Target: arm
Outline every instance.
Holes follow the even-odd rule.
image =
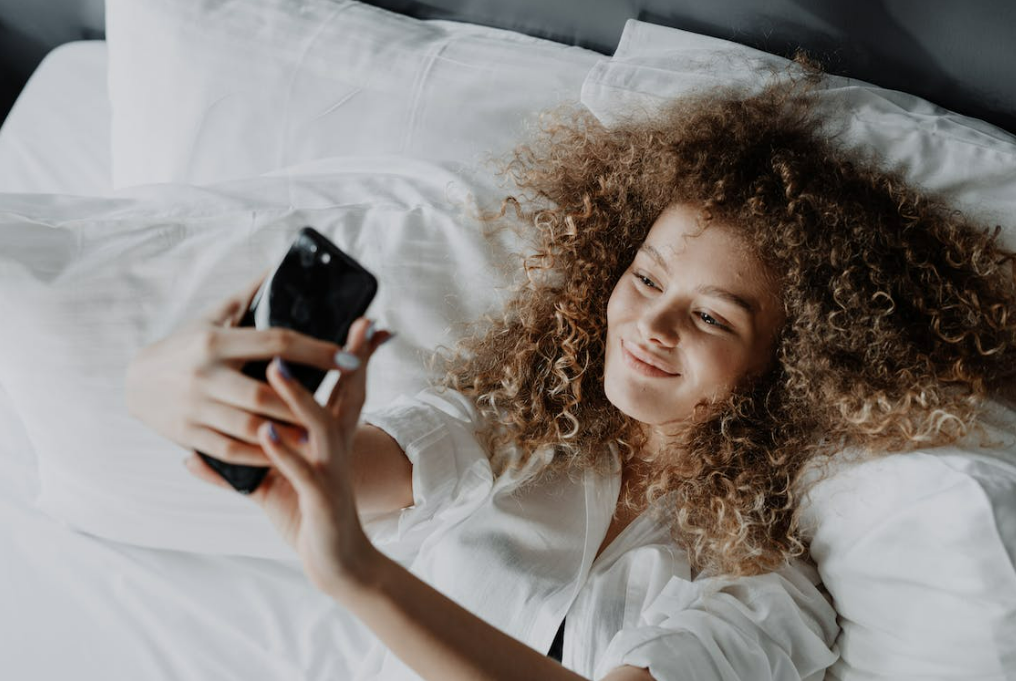
[[[388,437],[357,426],[365,389],[365,370],[353,370],[342,373],[327,407],[317,404],[312,395],[284,373],[280,364],[273,363],[268,371],[269,381],[307,429],[308,439],[286,442],[267,427],[259,429],[260,442],[274,465],[265,483],[248,497],[262,506],[283,537],[296,549],[312,582],[372,629],[398,657],[424,677],[437,680],[521,679],[577,680],[582,678],[553,660],[483,621],[406,570],[369,541],[357,516],[355,460],[370,448],[355,448],[356,438]],[[365,340],[366,320],[357,320],[350,332],[350,348],[365,365],[378,345]],[[614,681],[644,681],[646,673],[635,669],[619,669],[607,676]],[[395,456],[398,447],[387,442],[388,453]],[[359,481],[360,488],[374,483]]]
[[[331,596],[359,618],[401,659],[424,677],[452,681],[456,679],[514,679],[579,680],[583,678],[546,656],[501,632],[445,596],[375,549],[371,551],[371,562],[357,572],[371,580]],[[353,481],[356,491],[358,511],[402,508],[412,503],[412,467],[401,448],[385,431],[371,425],[359,425],[353,439]],[[647,670],[626,665],[611,672],[601,681],[654,681]],[[225,486],[214,472],[201,466],[198,460],[190,459],[192,470],[214,484]],[[385,484],[386,480],[401,480],[399,485]]]
[[[412,484],[412,465],[395,439],[378,427],[368,424],[358,425],[353,441],[352,475],[358,510],[361,514],[386,512],[406,508],[414,503]]]
[[[516,680],[577,681],[583,678],[546,656],[498,630],[449,599],[396,563],[376,552],[368,568],[364,570],[365,579],[353,587],[340,589],[330,595],[359,618],[404,662],[424,678],[446,681]],[[647,669],[627,666],[613,670],[602,681],[652,681]]]

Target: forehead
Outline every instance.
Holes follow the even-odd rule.
[[[702,221],[699,210],[691,206],[680,204],[668,208],[656,219],[644,242],[649,248],[650,252],[654,251],[668,260],[681,255],[688,251],[710,251],[725,261],[736,261],[748,264],[762,266],[761,260],[754,255],[748,242],[732,227],[713,221],[706,223]]]
[[[697,278],[700,284],[729,289],[758,299],[777,295],[776,275],[754,253],[750,244],[731,227],[718,222],[702,223],[698,208],[679,204],[666,209],[654,223],[640,249],[644,256],[656,262],[670,274]],[[679,273],[670,271],[679,268]]]

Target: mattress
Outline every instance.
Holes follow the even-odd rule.
[[[57,47],[41,63],[28,82],[0,130],[0,192],[21,193],[51,193],[89,195],[105,195],[111,192],[110,133],[111,112],[106,87],[107,50],[105,41],[78,41]]]

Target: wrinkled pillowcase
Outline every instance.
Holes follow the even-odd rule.
[[[902,172],[911,183],[940,194],[977,219],[1004,225],[1010,247],[1016,246],[1013,236],[1013,217],[1016,213],[1016,136],[982,121],[951,112],[918,97],[851,79],[832,76],[818,98],[832,114],[835,124],[843,126],[840,142],[878,155],[886,167]],[[784,72],[791,61],[737,43],[629,19],[613,58],[599,61],[590,71],[581,90],[581,102],[605,125],[615,125],[627,118],[651,117],[680,96],[726,85],[759,87],[769,74]]]
[[[106,3],[110,101],[112,112],[112,182],[115,189],[133,185],[166,182],[205,184],[247,177],[308,160],[338,155],[399,153],[425,159],[468,163],[509,150],[537,112],[564,101],[576,101],[585,75],[601,54],[507,31],[445,21],[422,21],[350,0],[198,0],[110,0]]]

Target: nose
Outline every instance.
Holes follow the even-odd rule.
[[[647,308],[637,322],[637,327],[644,340],[655,345],[667,348],[675,347],[680,342],[679,321],[681,315],[679,311],[661,305]]]

